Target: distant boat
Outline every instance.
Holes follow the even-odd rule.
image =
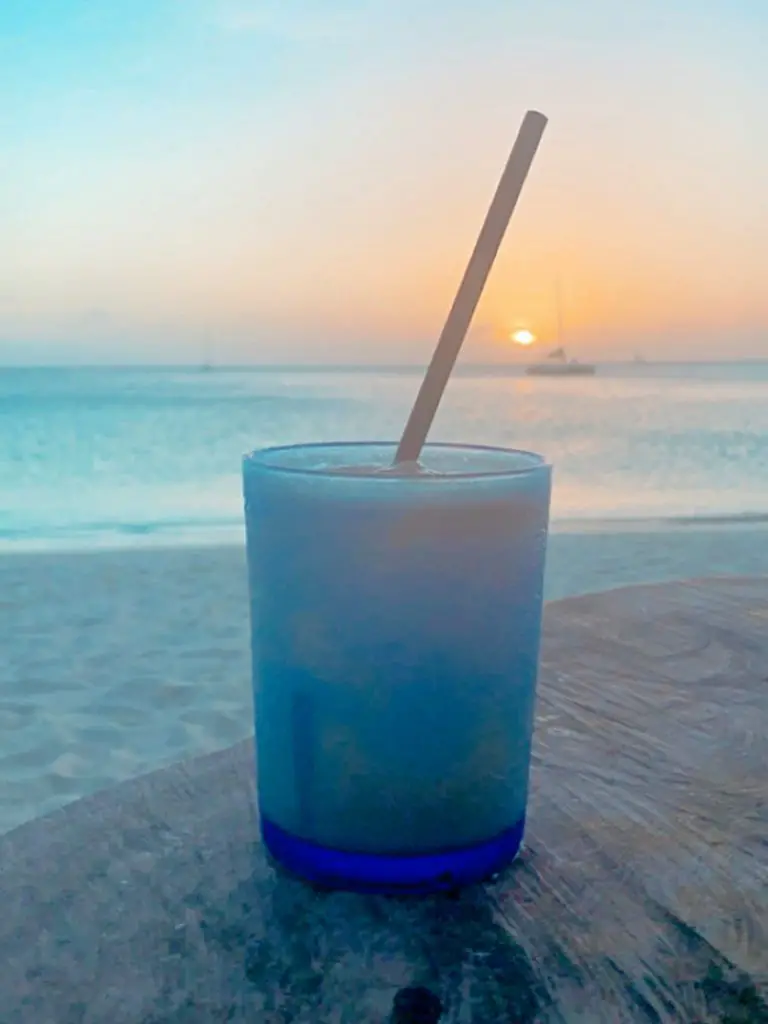
[[[526,369],[526,375],[551,376],[590,376],[596,374],[596,365],[587,363],[581,363],[574,359],[568,359],[562,341],[564,335],[561,290],[559,282],[558,283],[556,293],[558,347],[548,354],[547,361],[529,365]]]
[[[564,348],[558,347],[549,354],[548,361],[529,365],[525,371],[527,375],[554,376],[578,376],[595,375],[597,367],[593,364],[581,363],[574,359],[568,360]]]
[[[202,372],[209,373],[213,371],[214,367],[211,358],[211,348],[212,346],[210,340],[206,344],[204,358],[199,367],[199,371]]]

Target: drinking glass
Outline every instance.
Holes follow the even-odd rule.
[[[244,458],[244,488],[251,614],[258,796],[263,840],[273,856],[293,872],[321,885],[367,891],[430,891],[475,882],[500,869],[518,853],[524,830],[540,634],[551,471],[543,458],[528,451],[466,445],[425,444],[419,466],[392,467],[396,444],[367,442],[295,445],[255,451]]]

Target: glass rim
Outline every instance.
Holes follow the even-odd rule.
[[[332,478],[350,480],[396,481],[400,483],[451,481],[462,479],[486,479],[519,477],[551,468],[551,463],[543,456],[530,450],[491,445],[444,442],[426,442],[424,449],[510,456],[521,456],[530,461],[528,465],[494,469],[406,475],[382,472],[381,468],[367,470],[364,465],[359,472],[350,473],[336,467],[292,466],[269,461],[270,456],[301,451],[346,450],[357,449],[362,451],[378,448],[397,449],[397,441],[344,441],[302,442],[285,445],[275,445],[253,450],[243,456],[243,468],[257,467],[270,472],[294,476]]]

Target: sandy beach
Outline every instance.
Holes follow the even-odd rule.
[[[0,833],[84,795],[175,761],[228,746],[252,732],[246,581],[242,547],[225,547],[128,550],[70,554],[7,554],[0,562]],[[764,527],[615,530],[556,531],[550,541],[546,594],[548,600],[633,583],[707,575],[768,573],[768,532]]]

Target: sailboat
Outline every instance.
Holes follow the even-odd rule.
[[[564,348],[560,347],[551,352],[548,357],[548,361],[529,365],[526,369],[526,374],[531,375],[554,376],[576,376],[595,375],[597,367],[593,364],[582,363],[574,359],[568,360]]]
[[[211,358],[211,349],[212,347],[210,339],[205,344],[204,358],[199,367],[199,371],[208,373],[213,371],[213,364]]]
[[[556,298],[557,320],[557,347],[549,353],[547,360],[528,366],[525,371],[527,375],[553,376],[590,376],[596,374],[596,365],[587,363],[582,363],[574,359],[569,360],[562,342],[564,333],[561,290],[558,282]]]

